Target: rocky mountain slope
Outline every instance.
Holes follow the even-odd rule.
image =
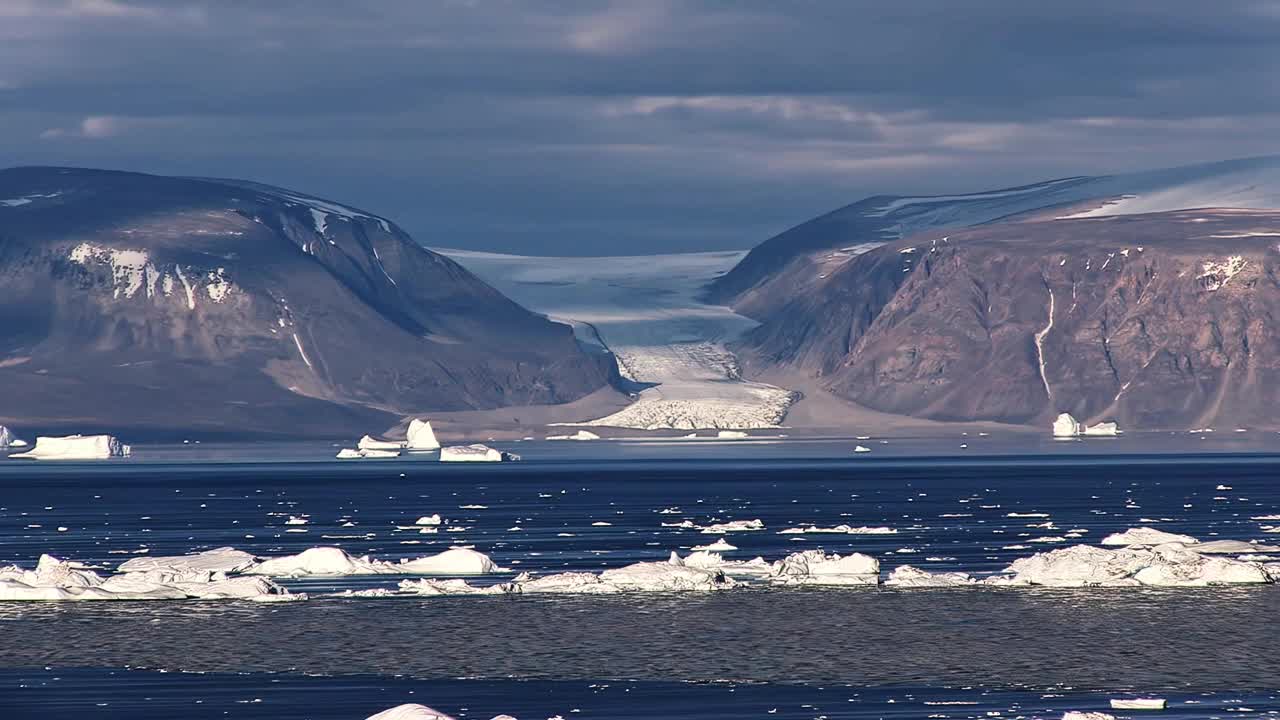
[[[732,305],[739,311],[763,321],[793,296],[820,284],[826,267],[883,244],[931,230],[955,229],[1041,217],[1083,217],[1158,212],[1201,207],[1280,208],[1280,155],[1118,175],[1064,178],[1025,186],[949,196],[874,196],[804,223],[770,239],[753,249],[742,262],[710,287],[710,300]]]
[[[833,393],[879,411],[945,420],[986,420],[1046,424],[1059,411],[1087,420],[1114,419],[1130,429],[1280,427],[1280,212],[1219,209],[993,223],[957,231],[926,231],[861,253],[815,259],[810,280],[766,311],[745,344],[757,365],[795,367],[817,376]]]
[[[519,307],[449,259],[422,248],[391,222],[369,213],[299,193],[241,181],[165,177],[72,168],[16,168],[0,171],[0,383],[6,388],[0,423],[23,428],[136,430],[140,432],[299,435],[385,427],[404,414],[572,401],[608,384],[617,373],[612,357],[581,347],[570,329]]]

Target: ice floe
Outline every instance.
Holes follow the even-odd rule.
[[[117,572],[124,573],[157,571],[178,574],[193,572],[219,572],[231,574],[241,572],[257,564],[257,558],[253,554],[228,547],[224,547],[197,553],[179,556],[166,556],[140,557],[129,559],[117,567]]]
[[[694,546],[691,550],[715,553],[729,552],[739,549],[731,544],[729,544],[724,538],[720,538],[713,543],[705,545]]]
[[[546,440],[565,440],[584,441],[597,440],[601,437],[595,433],[585,430],[580,430],[575,433],[566,435],[557,435],[547,436]]]
[[[473,444],[464,446],[449,446],[441,449],[439,461],[444,462],[508,462],[520,460],[518,455],[494,449],[482,444]]]
[[[365,720],[455,720],[454,717],[420,704],[404,704],[376,713]]]
[[[1157,698],[1134,698],[1130,699],[1110,699],[1110,705],[1112,709],[1129,710],[1162,710],[1166,708],[1167,703],[1165,699]]]
[[[230,577],[224,572],[197,568],[177,569],[150,568],[144,571],[126,572],[105,577],[83,565],[43,554],[34,570],[26,570],[17,566],[0,567],[0,601],[159,600],[206,599],[241,599],[259,601],[272,601],[305,599],[305,595],[292,594],[266,578]]]
[[[1117,436],[1120,432],[1118,425],[1114,422],[1100,422],[1090,426],[1080,423],[1071,415],[1067,413],[1060,413],[1053,423],[1053,436],[1061,438],[1067,438],[1081,436]]]
[[[31,450],[8,456],[12,458],[26,458],[42,460],[95,460],[129,456],[131,450],[130,446],[122,443],[115,436],[105,435],[73,435],[61,437],[38,436],[35,445]]]
[[[1214,585],[1257,584],[1274,582],[1275,578],[1261,563],[1201,555],[1179,542],[1151,547],[1134,546],[1112,549],[1082,545],[1059,549],[1016,560],[1005,570],[1005,575],[987,579],[988,584],[1020,584],[1056,587],[1095,587],[1164,586],[1197,587]]]
[[[764,530],[765,526],[762,520],[758,519],[752,519],[748,520],[737,520],[720,523],[715,523],[700,527],[700,531],[704,534],[720,534],[732,532],[755,531]]]
[[[366,449],[361,449],[343,448],[334,456],[338,459],[377,459],[396,458],[400,456],[400,450]]]
[[[372,450],[395,451],[398,453],[404,447],[404,443],[395,441],[390,441],[378,439],[366,434],[358,441],[357,448],[360,450]]]
[[[439,450],[441,446],[429,421],[415,418],[410,421],[407,432],[406,448],[412,451],[432,451]]]
[[[856,527],[844,524],[831,527],[822,527],[811,525],[780,530],[777,534],[839,534],[862,535],[880,535],[897,534],[898,530],[888,527]]]
[[[1116,720],[1115,716],[1102,712],[1068,711],[1062,716],[1062,720]]]
[[[960,572],[950,572],[932,573],[909,565],[905,565],[894,569],[884,584],[891,586],[906,588],[922,588],[955,587],[972,585],[978,581],[968,574]]]
[[[821,550],[810,550],[792,554],[773,564],[773,575],[769,578],[771,583],[782,585],[814,585],[831,586],[854,585],[878,585],[880,563],[876,558],[860,553],[854,553],[844,556],[837,554],[826,554]]]
[[[338,547],[314,547],[297,554],[267,559],[242,571],[247,574],[281,577],[374,575],[381,574],[435,574],[478,575],[505,571],[486,555],[471,548],[452,548],[438,554],[395,563],[373,559],[367,556],[355,557]]]

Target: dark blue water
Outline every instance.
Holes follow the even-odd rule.
[[[1277,588],[1047,591],[742,590],[701,597],[340,599],[316,596],[342,587],[395,586],[396,577],[291,581],[315,599],[283,606],[225,603],[100,603],[0,606],[0,667],[60,667],[58,672],[19,670],[2,675],[0,708],[13,708],[5,717],[33,717],[39,707],[61,708],[53,717],[173,717],[175,704],[191,703],[182,717],[355,717],[412,699],[473,718],[505,712],[543,718],[580,709],[583,717],[912,717],[1051,716],[1065,708],[1098,709],[1109,693],[1152,692],[1193,701],[1164,717],[1238,717],[1242,707],[1275,714],[1280,671]],[[203,466],[142,463],[89,466],[4,466],[0,471],[0,562],[32,563],[42,551],[108,568],[139,553],[175,554],[228,545],[269,556],[326,544],[385,559],[426,555],[456,544],[473,545],[507,567],[533,571],[590,570],[655,559],[719,537],[662,524],[761,518],[767,530],[728,535],[738,557],[776,559],[801,548],[868,552],[881,558],[885,572],[904,562],[936,570],[997,571],[1016,558],[1143,524],[1200,537],[1280,542],[1256,517],[1280,513],[1279,461],[1271,456],[1158,457],[1154,456],[902,460],[537,462],[501,467],[449,467],[428,463],[213,463]],[[787,526],[840,524],[894,527],[894,535],[779,535]],[[435,536],[403,528],[433,512],[447,521]],[[60,670],[126,666],[164,668],[167,674]],[[1081,536],[1059,543],[1032,542],[1070,532]],[[978,705],[924,705],[924,697]],[[305,527],[284,525],[289,515],[308,517]],[[188,670],[249,675],[190,675]],[[723,681],[707,687],[679,681]]]

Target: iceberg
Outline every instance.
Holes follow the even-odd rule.
[[[359,450],[351,448],[343,448],[337,453],[336,458],[339,459],[359,459],[363,456]]]
[[[592,432],[584,430],[580,430],[575,433],[570,435],[555,435],[546,437],[546,440],[564,440],[587,441],[600,439],[600,436]]]
[[[0,425],[0,449],[11,447],[22,447],[28,445],[25,441],[18,439],[8,427]]]
[[[722,537],[713,543],[691,547],[695,551],[716,553],[729,552],[739,549],[737,547],[730,544]]]
[[[80,564],[61,560],[44,554],[39,560],[35,570],[27,570],[14,566],[0,567],[0,601],[163,600],[202,599],[244,599],[258,601],[281,601],[306,599],[305,595],[291,593],[265,578],[228,578],[225,573],[205,570],[170,571],[153,569],[143,572],[129,572],[104,578],[94,571]]]
[[[749,561],[725,561],[720,553],[705,551],[695,551],[684,557],[680,557],[677,552],[673,551],[668,560],[669,564],[705,569],[713,569],[721,571],[730,576],[766,576],[772,574],[773,570],[772,566],[761,557],[757,557]]]
[[[1110,705],[1112,709],[1131,710],[1164,710],[1167,704],[1165,699],[1155,698],[1135,698],[1133,699],[1110,699]]]
[[[357,447],[361,450],[367,450],[394,451],[398,452],[403,449],[405,444],[400,442],[381,440],[366,434],[358,441]]]
[[[987,584],[1039,585],[1053,587],[1121,587],[1130,586],[1200,587],[1216,585],[1259,584],[1275,582],[1268,570],[1261,563],[1217,557],[1207,557],[1181,544],[1173,543],[1150,548],[1138,546],[1111,549],[1082,545],[1059,549],[1016,560],[1005,570],[1006,576],[989,578]]]
[[[358,449],[344,448],[337,453],[336,458],[341,459],[393,458],[400,457],[400,451],[396,450],[369,448]]]
[[[1062,720],[1116,720],[1115,716],[1107,713],[1099,712],[1068,711],[1063,715]]]
[[[403,704],[370,716],[365,720],[455,720],[453,717],[421,704]]]
[[[763,521],[759,519],[751,519],[749,520],[736,520],[723,523],[716,523],[701,527],[700,530],[703,534],[721,534],[731,532],[756,531],[766,529]]]
[[[1177,543],[1187,545],[1199,544],[1199,540],[1191,536],[1174,534],[1147,527],[1138,527],[1107,536],[1100,543],[1105,546],[1154,546],[1169,543]]]
[[[894,569],[885,584],[889,586],[908,588],[922,588],[955,587],[976,584],[976,580],[966,573],[952,572],[933,573],[908,565],[904,565]]]
[[[174,574],[183,574],[193,572],[208,572],[239,573],[255,565],[259,561],[253,554],[228,547],[224,547],[202,552],[179,556],[138,557],[126,561],[117,567],[117,572],[123,573],[146,572],[164,572]]]
[[[64,437],[53,437],[43,436],[37,437],[35,446],[27,452],[11,455],[10,458],[25,458],[45,460],[95,460],[130,456],[131,446],[121,443],[115,436],[103,435],[83,436],[78,434]]]
[[[861,445],[856,445],[853,451],[855,453],[869,453],[873,451],[869,448]]]
[[[506,572],[486,555],[471,548],[453,548],[437,554],[396,563],[373,559],[368,556],[355,557],[336,547],[314,547],[297,554],[267,559],[241,571],[245,574],[279,577],[372,575],[385,574],[418,574],[422,575],[443,574],[475,575]]]
[[[518,455],[497,450],[481,444],[471,444],[473,445],[445,447],[441,449],[439,461],[444,462],[506,462],[515,461],[520,459]]]
[[[1077,437],[1081,432],[1081,426],[1074,417],[1067,413],[1062,413],[1058,415],[1053,424],[1053,433],[1054,437]]]
[[[1120,432],[1118,426],[1115,422],[1101,422],[1094,425],[1085,427],[1082,433],[1087,436],[1116,436]]]
[[[835,554],[826,555],[822,550],[809,550],[792,554],[773,564],[773,573],[770,579],[771,583],[783,585],[819,585],[830,586],[853,585],[878,585],[880,565],[876,558],[856,552],[846,556]]]
[[[415,418],[409,424],[407,432],[406,448],[413,451],[435,451],[441,448],[430,422]]]
[[[864,535],[886,535],[899,533],[896,529],[888,527],[855,527],[843,524],[832,527],[821,527],[813,525],[783,529],[776,534],[841,534]]]
[[[733,430],[720,430],[717,434],[717,439],[744,439],[749,437],[748,432]]]

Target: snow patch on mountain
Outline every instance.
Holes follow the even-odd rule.
[[[196,309],[196,291],[201,282],[211,302],[223,303],[235,288],[223,267],[209,271],[177,265],[158,265],[152,261],[150,254],[144,250],[111,248],[83,241],[71,249],[67,256],[70,261],[83,267],[109,266],[111,270],[113,299],[130,299],[142,292],[147,299],[172,296],[176,289],[175,279],[183,286],[188,309]]]

